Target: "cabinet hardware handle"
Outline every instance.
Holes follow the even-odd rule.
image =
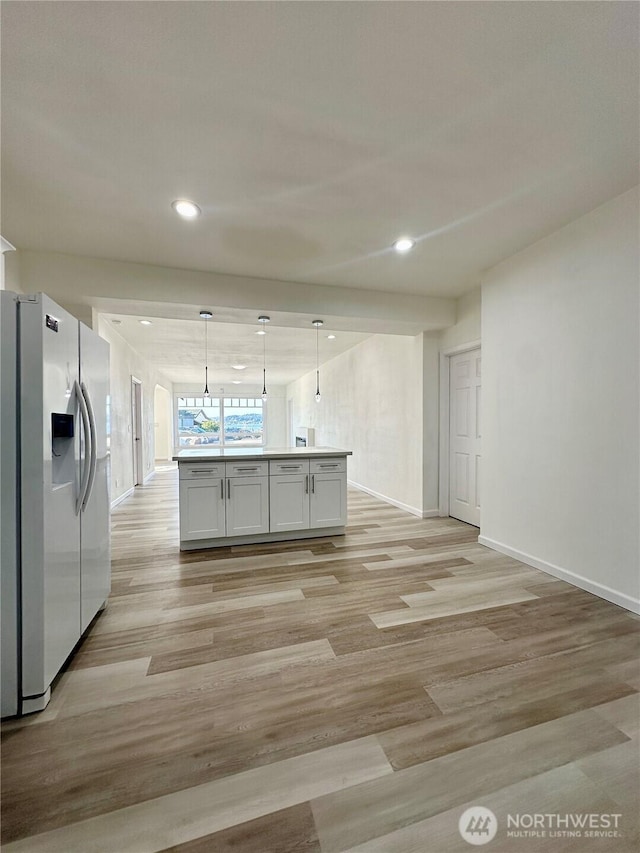
[[[224,480],[222,479],[220,480],[221,484],[221,500],[224,500]]]
[[[312,474],[311,477],[311,490],[312,494],[315,494],[315,474]]]
[[[195,475],[208,474],[210,474],[215,473],[213,469],[191,469],[191,473]]]
[[[230,479],[227,479],[227,492],[228,500],[232,499],[231,498],[231,484]]]
[[[239,467],[236,469],[238,472],[243,471],[254,471],[258,470],[257,466],[252,466],[254,467]]]
[[[301,468],[301,465],[280,465],[281,470],[288,469],[297,470]]]
[[[309,475],[306,475],[305,478],[305,494],[308,494],[309,492]]]
[[[338,467],[336,466],[340,463],[319,463],[319,467],[323,468],[332,467]]]

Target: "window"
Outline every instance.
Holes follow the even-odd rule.
[[[219,446],[262,446],[264,442],[263,404],[262,398],[211,398],[178,396],[176,402],[178,444],[182,448],[206,445]]]
[[[263,444],[263,402],[261,398],[224,398],[223,404],[224,444],[256,446]]]

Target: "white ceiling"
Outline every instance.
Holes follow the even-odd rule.
[[[262,386],[263,342],[266,338],[267,386],[287,384],[316,367],[316,332],[313,326],[298,328],[274,325],[273,319],[266,326],[267,335],[263,336],[255,334],[260,327],[256,319],[254,324],[207,321],[207,344],[210,387],[212,391],[222,385],[229,391],[233,388],[239,393],[251,386]],[[176,385],[176,390],[191,383],[204,381],[205,346],[204,320],[170,319],[152,316],[150,326],[141,325],[137,317],[119,314],[103,314],[104,320],[136,350]],[[367,334],[333,330],[325,325],[318,332],[318,355],[321,364],[368,338]],[[245,364],[245,370],[233,370],[233,364]],[[232,385],[233,380],[239,380],[244,384]],[[336,340],[329,340],[327,336],[333,333]]]
[[[2,234],[19,247],[266,278],[439,296],[456,296],[476,285],[483,270],[638,182],[638,4],[622,2],[411,2],[368,3],[2,2],[2,6]],[[197,222],[179,221],[169,206],[176,197],[192,197],[204,210]],[[391,241],[404,232],[419,238],[414,252],[402,258],[389,251]]]

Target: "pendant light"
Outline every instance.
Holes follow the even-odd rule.
[[[205,384],[203,394],[203,398],[210,398],[210,393],[208,387],[208,351],[207,328],[207,321],[211,319],[213,315],[209,310],[201,310],[199,313],[205,324]]]
[[[315,399],[318,404],[321,400],[321,396],[319,386],[319,329],[323,324],[323,320],[315,320],[311,322],[316,329],[316,390]]]
[[[259,323],[263,324],[262,335],[263,333],[263,387],[261,396],[263,401],[267,401],[266,378],[266,335],[264,325],[270,321],[270,317],[265,315],[261,315],[257,318]]]

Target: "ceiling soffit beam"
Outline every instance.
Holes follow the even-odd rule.
[[[286,315],[322,314],[333,322],[332,328],[349,328],[354,331],[411,334],[445,328],[455,323],[455,300],[408,294],[308,284],[185,270],[57,253],[20,250],[20,285],[24,292],[44,291],[55,299],[90,305],[100,310],[118,313],[149,313],[149,311],[124,310],[127,303],[155,303],[157,316],[176,316],[175,309],[188,310],[187,317],[193,314],[189,306],[229,309],[254,312],[264,310],[281,313],[281,325],[290,325],[285,321]],[[232,322],[244,322],[236,317]],[[170,313],[164,314],[164,305]]]

